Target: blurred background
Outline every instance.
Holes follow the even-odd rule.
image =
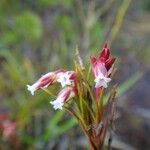
[[[112,132],[112,148],[123,150],[150,150],[150,99],[150,46],[149,42],[150,36],[150,0],[55,0],[0,0],[0,150],[48,150],[52,149],[65,150],[87,149],[87,145],[84,137],[80,129],[77,125],[76,120],[72,119],[69,114],[63,111],[54,111],[49,103],[51,97],[42,91],[37,92],[33,97],[27,90],[26,85],[31,84],[43,74],[60,68],[64,68],[68,70],[74,67],[73,60],[75,56],[75,48],[77,44],[86,68],[89,64],[89,58],[90,54],[97,55],[107,40],[111,48],[111,53],[118,58],[116,65],[118,69],[114,78],[114,83],[118,83],[118,90],[116,102],[117,107],[116,118],[114,124],[115,128]],[[53,87],[49,89],[56,93],[57,87]]]

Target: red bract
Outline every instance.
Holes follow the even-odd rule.
[[[109,70],[114,63],[115,62],[115,58],[110,58],[106,60],[105,65],[106,69]]]
[[[100,71],[102,74],[106,74],[106,70],[109,71],[109,70],[112,66],[115,61],[115,58],[114,57],[110,57],[110,51],[108,47],[107,48],[107,44],[105,44],[105,45],[101,52],[100,53],[98,58],[97,58],[93,56],[90,57],[92,70],[94,76],[95,78]]]
[[[100,52],[99,59],[103,62],[104,62],[109,58],[110,52],[108,48],[107,49],[107,44],[105,44],[104,49],[103,47],[101,54]]]
[[[106,69],[109,70],[115,61],[115,59],[113,56],[111,59],[110,55],[110,51],[106,43],[100,54],[99,55],[98,61],[100,61],[100,62],[105,64]]]

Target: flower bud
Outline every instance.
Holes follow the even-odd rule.
[[[114,58],[110,58],[105,62],[105,66],[108,71],[110,68],[111,68],[114,63],[116,59],[117,58],[112,57]]]
[[[107,44],[105,44],[104,49],[103,47],[101,54],[100,52],[99,59],[103,62],[104,62],[108,59],[110,54],[110,50],[107,48]]]

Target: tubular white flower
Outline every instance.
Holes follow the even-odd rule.
[[[57,75],[57,82],[61,83],[61,86],[64,87],[70,85],[71,85],[73,80],[70,79],[71,77],[74,73],[74,71],[66,71],[68,72],[60,73]]]
[[[55,100],[50,102],[53,106],[53,107],[55,110],[60,109],[62,110],[63,106],[64,105],[63,100],[57,99]]]
[[[53,107],[55,110],[60,109],[62,110],[64,103],[70,99],[75,96],[75,94],[72,87],[67,87],[65,88],[61,91],[59,93],[56,99],[56,100],[50,102],[53,106]]]
[[[95,78],[94,82],[97,84],[95,84],[95,88],[97,88],[102,87],[107,88],[107,84],[111,81],[111,78],[108,77],[108,72],[104,64],[104,63],[99,62],[95,62],[92,66],[92,70]]]
[[[50,72],[44,75],[32,85],[27,85],[27,88],[31,93],[33,96],[35,92],[36,91],[41,88],[46,88],[50,85],[54,84],[56,81],[56,73],[54,72]]]
[[[38,85],[36,83],[32,85],[27,85],[27,90],[31,92],[32,95],[34,95],[34,93],[37,89]]]

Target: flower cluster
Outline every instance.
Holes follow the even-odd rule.
[[[111,73],[110,69],[115,61],[115,58],[114,57],[110,57],[110,51],[108,47],[107,48],[107,44],[105,44],[105,45],[101,53],[100,53],[98,58],[97,58],[93,56],[90,57],[91,62],[92,72],[94,77],[96,96],[97,101],[99,99],[101,87],[107,88],[107,84],[111,81],[111,78],[109,77]]]
[[[93,56],[90,57],[90,66],[88,72],[84,66],[78,52],[77,53],[77,59],[75,62],[75,71],[58,70],[53,72],[50,72],[44,75],[32,85],[27,85],[28,89],[33,96],[37,90],[41,89],[45,90],[48,86],[56,84],[60,84],[62,88],[56,97],[55,101],[50,101],[54,109],[63,109],[63,108],[73,115],[77,119],[89,142],[91,148],[97,150],[101,149],[104,142],[105,137],[108,126],[110,125],[113,119],[114,113],[114,100],[116,92],[116,87],[114,86],[111,91],[107,103],[104,103],[104,96],[105,92],[104,91],[108,86],[109,82],[112,80],[112,76],[114,71],[113,65],[115,61],[115,58],[110,56],[110,51],[106,43],[104,47],[97,58]],[[73,107],[70,105],[65,105],[68,101],[72,99],[73,98],[74,103]],[[91,77],[91,70],[93,75]],[[107,111],[109,107],[109,112]]]
[[[55,110],[58,109],[62,109],[64,104],[69,100],[74,97],[78,95],[77,92],[79,92],[75,89],[77,89],[76,84],[77,86],[77,73],[74,71],[66,71],[62,69],[52,72],[50,72],[44,75],[39,79],[32,85],[27,85],[27,89],[30,91],[33,96],[35,92],[36,91],[40,89],[44,89],[51,85],[53,85],[57,83],[60,83],[63,89],[58,93],[56,100],[50,102]],[[93,56],[90,57],[92,72],[94,77],[96,98],[97,100],[99,97],[100,89],[104,87],[105,88],[107,88],[108,83],[111,81],[110,74],[111,72],[109,71],[113,64],[115,60],[115,58],[111,58],[109,49],[107,46],[107,44],[106,43],[100,54],[99,53],[99,57],[97,58]]]
[[[34,92],[40,89],[47,88],[47,87],[56,83],[60,83],[63,89],[59,92],[57,97],[56,100],[49,102],[53,105],[54,109],[62,109],[62,107],[66,101],[67,102],[70,99],[75,96],[75,90],[74,92],[75,83],[76,73],[73,71],[58,70],[54,72],[50,72],[44,75],[32,85],[27,85],[28,90],[30,91],[33,96],[34,94]]]
[[[98,59],[94,57],[91,56],[90,58],[91,60],[92,71],[94,76],[95,80],[94,80],[96,84],[95,85],[96,88],[102,87],[107,88],[107,83],[111,81],[111,80],[108,76],[108,72],[115,60],[115,58],[109,58],[110,53],[108,47],[107,49],[107,45],[105,45],[105,46],[100,54]]]

